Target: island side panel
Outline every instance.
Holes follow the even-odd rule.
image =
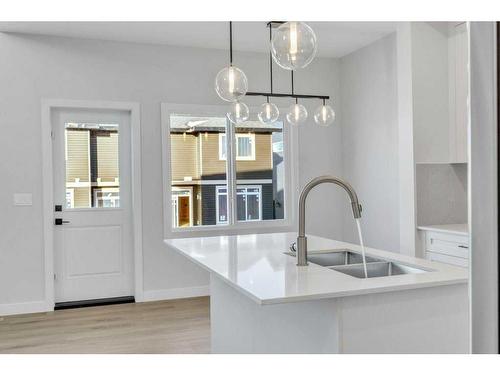
[[[339,344],[338,313],[338,305],[334,299],[266,305],[261,305],[219,279],[217,276],[211,275],[211,301],[210,305],[211,323],[211,353],[338,353]]]
[[[372,294],[342,298],[341,321],[342,340],[340,346],[340,351],[344,353],[469,353],[469,323],[468,288],[466,283],[452,285],[423,288],[396,292]]]

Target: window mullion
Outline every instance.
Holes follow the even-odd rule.
[[[227,185],[228,221],[228,225],[234,225],[236,222],[236,207],[237,203],[236,192],[237,191],[236,184],[236,164],[235,166],[236,154],[235,131],[234,126],[231,122],[227,120],[226,123],[226,133],[227,131],[226,142],[227,156],[226,160],[227,166],[227,179],[228,185]]]

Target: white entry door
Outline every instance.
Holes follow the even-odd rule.
[[[131,200],[131,143],[130,112],[124,111],[90,110],[77,109],[73,110],[62,109],[53,111],[52,118],[54,189],[54,208],[55,302],[63,302],[126,296],[132,296],[134,288],[133,267],[133,234]]]

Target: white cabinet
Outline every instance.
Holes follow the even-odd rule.
[[[442,231],[422,230],[423,237],[424,254],[425,258],[432,261],[436,261],[462,267],[468,267],[469,259],[469,237],[467,233],[449,233]]]
[[[457,25],[453,25],[450,31],[449,48],[449,78],[450,84],[449,101],[450,113],[449,134],[450,138],[449,151],[450,163],[467,163],[467,135],[468,113],[468,93],[469,89],[468,74],[468,35],[465,22]]]
[[[447,22],[445,27],[436,27],[435,23],[422,22],[412,25],[412,105],[413,127],[415,163],[467,163],[468,93],[469,89],[468,68],[468,33],[466,23]]]

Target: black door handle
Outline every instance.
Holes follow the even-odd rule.
[[[56,218],[55,221],[55,225],[61,225],[65,224],[70,223],[70,221],[66,221],[61,218]]]

